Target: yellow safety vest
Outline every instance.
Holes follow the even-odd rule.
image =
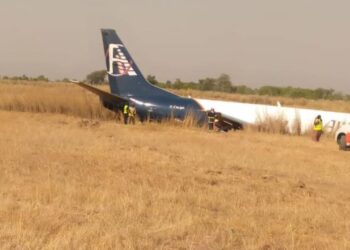
[[[316,119],[318,120],[315,120],[314,128],[312,128],[316,131],[322,131],[323,129],[323,123],[321,119]]]
[[[128,105],[125,105],[124,108],[124,112],[122,113],[127,114],[128,114]]]

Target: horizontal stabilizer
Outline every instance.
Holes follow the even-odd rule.
[[[114,94],[109,93],[100,89],[94,87],[90,85],[80,82],[73,82],[76,84],[96,94],[100,97],[101,100],[105,101],[109,101],[113,103],[117,103],[122,104],[129,102],[126,99]]]

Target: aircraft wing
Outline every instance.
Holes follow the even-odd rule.
[[[312,127],[314,119],[317,115],[321,115],[325,126],[328,130],[332,130],[340,124],[350,123],[350,113],[345,113],[301,108],[283,107],[280,105],[275,106],[269,105],[257,104],[243,103],[227,101],[221,101],[201,99],[195,99],[206,110],[214,108],[216,112],[220,113],[225,123],[237,123],[243,125],[254,124],[267,118],[274,118],[286,120],[290,131],[294,130],[295,122],[300,123],[301,131],[305,132]]]
[[[110,93],[94,87],[85,83],[72,81],[74,83],[90,91],[99,96],[101,100],[111,102],[109,103],[122,104],[123,104],[129,101],[128,100],[124,98],[117,95],[113,94]]]

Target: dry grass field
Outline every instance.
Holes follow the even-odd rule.
[[[16,82],[15,81],[0,81],[0,109],[2,110],[28,112],[43,113],[56,113],[69,115],[92,119],[110,120],[115,118],[115,114],[104,108],[100,103],[98,98],[93,94],[71,83],[57,83],[35,82],[28,82],[22,81]]]
[[[322,138],[321,143],[314,143],[309,137],[259,133],[250,130],[225,133],[212,133],[200,128],[184,128],[168,124],[138,124],[134,126],[125,126],[115,122],[113,115],[101,108],[95,97],[76,87],[68,84],[48,86],[0,84],[0,225],[0,249],[264,249],[350,249],[350,154],[339,150],[332,138]]]

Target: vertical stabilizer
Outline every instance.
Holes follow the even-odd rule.
[[[129,97],[133,96],[139,92],[148,88],[150,84],[146,81],[138,67],[135,62],[131,57],[128,51],[114,30],[108,29],[101,29],[103,41],[108,76],[110,87],[112,93],[117,94],[121,96]]]

